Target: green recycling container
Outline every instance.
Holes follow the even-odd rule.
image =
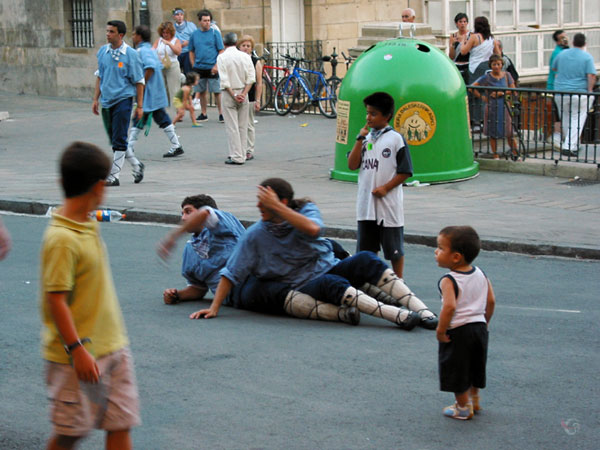
[[[452,181],[471,178],[477,175],[479,166],[473,159],[466,90],[463,80],[453,62],[438,48],[426,42],[405,38],[399,38],[378,43],[360,55],[351,66],[341,84],[337,106],[337,120],[335,162],[330,174],[332,179],[357,182],[358,171],[350,171],[347,166],[347,155],[354,145],[356,136],[366,121],[366,109],[363,103],[365,97],[377,91],[387,92],[394,98],[396,111],[390,123],[408,141],[414,170],[413,177],[407,180],[431,183]]]

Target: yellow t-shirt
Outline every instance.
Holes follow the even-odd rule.
[[[84,223],[76,222],[54,213],[44,235],[41,253],[41,294],[42,334],[42,351],[44,359],[55,362],[69,364],[69,357],[65,351],[62,340],[51,315],[46,296],[49,292],[67,292],[68,303],[79,338],[91,338],[91,344],[86,344],[86,348],[97,358],[114,352],[128,345],[128,340],[109,265],[105,246],[100,236],[98,223],[90,220]]]

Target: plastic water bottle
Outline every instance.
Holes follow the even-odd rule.
[[[106,209],[102,210],[97,210],[92,213],[92,217],[95,217],[97,221],[106,222],[115,222],[122,219],[126,216],[119,211],[113,210]]]

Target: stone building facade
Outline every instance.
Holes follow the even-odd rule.
[[[11,92],[75,98],[92,98],[97,49],[105,43],[105,25],[108,20],[116,19],[124,21],[129,26],[126,41],[130,43],[130,33],[132,26],[140,24],[140,20],[149,24],[156,39],[156,29],[162,20],[170,20],[173,7],[182,7],[187,11],[186,19],[196,21],[196,13],[203,8],[209,9],[222,30],[252,35],[258,43],[277,41],[323,41],[323,53],[329,53],[335,46],[338,52],[356,45],[362,24],[377,21],[401,21],[401,10],[408,6],[416,10],[418,20],[422,15],[422,0],[146,0],[0,0],[0,89]]]

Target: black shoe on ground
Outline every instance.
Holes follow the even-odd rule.
[[[224,118],[222,114],[220,114],[219,117],[219,121],[220,123],[224,123]]]
[[[224,163],[228,165],[242,165],[245,164],[241,162],[237,162],[231,159],[226,159]]]
[[[144,176],[144,168],[145,168],[144,164],[140,162],[140,164],[138,170],[133,172],[134,182],[136,184],[140,183],[143,180]]]
[[[182,147],[180,147],[174,150],[172,149],[168,152],[162,155],[166,158],[171,157],[175,157],[183,154],[184,152]]]
[[[253,160],[254,158],[253,154],[249,153],[247,153],[246,156],[246,161]]]
[[[427,318],[420,318],[419,325],[421,327],[430,330],[434,330],[437,328],[438,322],[438,318],[434,313],[433,316],[431,316]],[[420,316],[420,313],[416,315]]]
[[[562,151],[561,149],[561,154],[565,156],[577,157],[578,153],[578,151],[575,151],[563,149]]]
[[[109,187],[112,186],[120,186],[120,183],[118,178],[114,178],[110,180],[108,180],[105,182],[105,186]]]
[[[196,119],[196,120],[200,122],[204,122],[208,121],[208,119],[207,115],[201,113]]]
[[[405,320],[397,322],[397,324],[400,328],[404,330],[409,331],[416,327],[420,322],[421,320],[419,314],[415,312],[409,311],[408,310],[408,314]]]
[[[346,323],[352,325],[358,325],[360,321],[360,314],[359,310],[355,307],[340,307],[338,314],[338,316],[341,322]]]

